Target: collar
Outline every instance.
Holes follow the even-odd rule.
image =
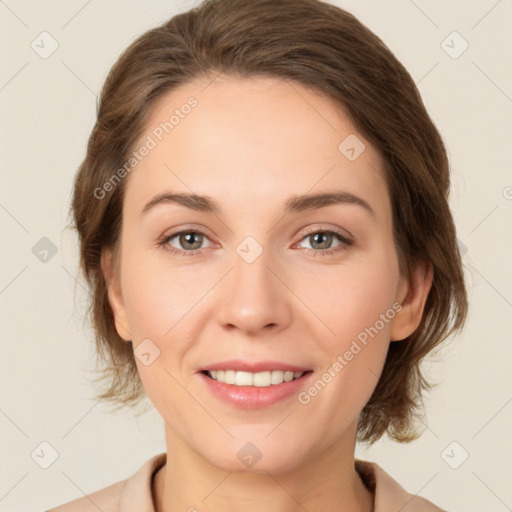
[[[375,497],[374,512],[389,512],[393,511],[408,512],[445,512],[429,501],[416,495],[410,494],[376,463],[355,459],[355,468],[367,488],[373,492]],[[120,512],[155,512],[152,496],[152,481],[155,474],[166,462],[168,455],[164,452],[154,456],[144,463],[137,472],[126,480],[121,492],[120,501]]]

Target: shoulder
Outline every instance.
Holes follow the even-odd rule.
[[[107,487],[74,500],[49,509],[45,512],[99,512],[139,512],[143,510],[152,510],[153,501],[152,492],[152,482],[155,474],[166,462],[167,454],[164,452],[153,456],[141,465],[136,472],[126,479],[117,482]]]
[[[402,512],[447,512],[430,501],[415,494],[410,494],[394,479],[383,469],[377,463],[355,459],[355,465],[356,469],[365,484],[374,494],[374,507],[375,512],[387,512],[390,510],[399,510]]]
[[[74,500],[60,505],[48,510],[47,512],[96,512],[100,510],[103,512],[118,512],[120,509],[120,499],[123,488],[125,484],[126,480],[122,480],[107,487]]]

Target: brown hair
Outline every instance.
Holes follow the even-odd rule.
[[[197,78],[211,78],[218,74],[245,77],[275,77],[293,81],[325,95],[347,112],[360,133],[373,144],[383,161],[384,173],[392,204],[394,237],[401,271],[408,273],[416,260],[428,260],[433,264],[434,278],[419,328],[404,341],[391,343],[382,374],[373,394],[359,416],[358,440],[372,443],[386,433],[395,441],[406,442],[420,437],[415,429],[423,411],[422,392],[432,387],[419,368],[421,360],[451,334],[463,327],[468,308],[463,269],[454,224],[448,203],[449,186],[449,165],[443,141],[428,115],[412,78],[381,40],[352,15],[337,7],[317,0],[207,0],[195,8],[175,16],[160,26],[146,32],[128,47],[113,66],[103,87],[98,105],[97,120],[89,139],[86,156],[77,173],[72,201],[72,213],[80,241],[80,265],[91,290],[90,315],[94,329],[98,356],[105,366],[100,373],[109,385],[97,398],[122,406],[138,403],[145,395],[135,362],[132,343],[124,341],[116,331],[100,263],[101,254],[106,248],[116,252],[121,228],[124,179],[105,197],[97,200],[95,193],[129,157],[158,99],[175,88]]]

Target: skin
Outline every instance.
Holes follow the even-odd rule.
[[[148,367],[136,360],[147,395],[164,419],[168,461],[154,481],[155,510],[247,511],[346,510],[365,512],[373,510],[373,497],[353,467],[357,418],[377,384],[390,343],[408,337],[419,324],[432,279],[431,266],[417,264],[410,281],[400,274],[392,233],[392,211],[378,153],[355,128],[346,114],[323,95],[275,78],[240,78],[221,76],[214,81],[196,80],[168,93],[155,107],[141,141],[193,95],[199,105],[156,145],[127,178],[122,225],[120,267],[113,267],[110,253],[104,252],[102,263],[118,333],[136,347],[148,337],[161,353]],[[293,396],[262,410],[244,410],[224,403],[212,395],[197,372],[208,364],[232,358],[281,361],[311,368],[319,377],[366,327],[371,326],[398,301],[403,309],[305,406]],[[355,204],[337,204],[305,212],[284,214],[284,203],[292,195],[330,191],[343,188],[369,202],[376,216]],[[142,208],[156,195],[168,191],[207,195],[219,202],[222,213],[199,212],[178,204],[162,204],[141,215]],[[163,236],[185,229],[206,234],[189,242],[175,236],[166,246],[185,252],[200,246],[197,254],[173,254],[157,243]],[[367,147],[355,161],[349,161],[337,148],[348,134],[355,134]],[[252,236],[264,250],[256,260],[248,264],[235,250],[246,236]],[[263,457],[251,468],[244,467],[236,454],[248,441],[257,446]],[[354,242],[348,247],[335,237],[323,243],[312,234],[335,228]],[[319,254],[330,249],[340,250],[330,255]]]

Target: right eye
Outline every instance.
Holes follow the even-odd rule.
[[[166,250],[173,254],[190,255],[196,254],[202,250],[201,247],[205,239],[210,240],[204,233],[194,230],[181,230],[183,231],[176,232],[170,235],[165,236],[159,243]],[[177,242],[182,248],[177,248],[173,245],[169,245],[171,241],[177,237]]]

